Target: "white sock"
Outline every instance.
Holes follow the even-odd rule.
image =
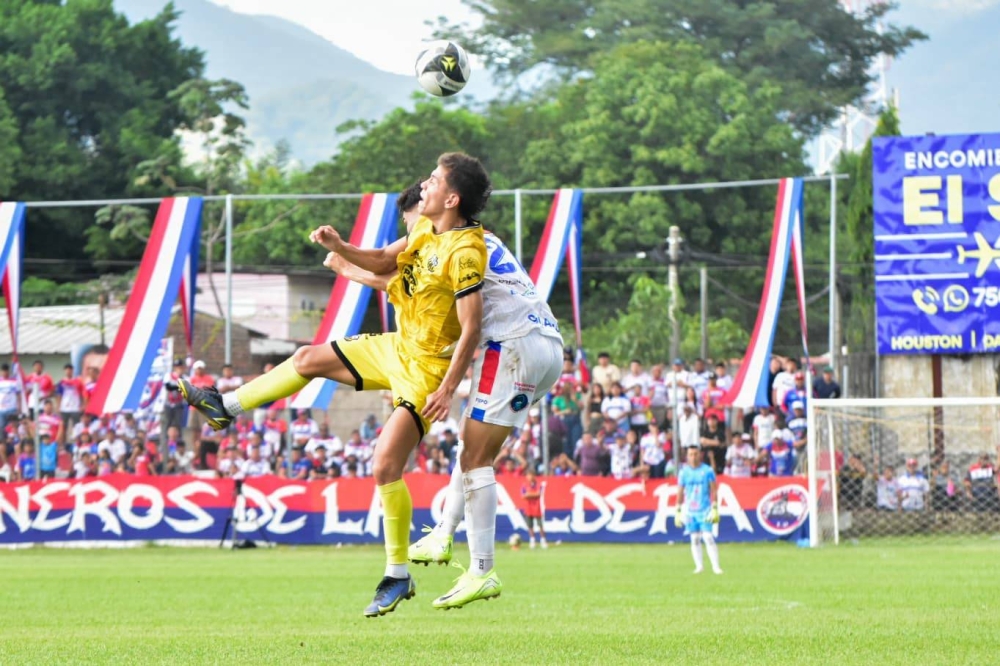
[[[470,571],[478,575],[484,575],[494,567],[496,516],[498,498],[494,469],[490,467],[482,467],[463,473],[463,484],[465,488],[465,515],[467,535],[471,557]]]
[[[702,538],[705,544],[705,548],[714,571],[720,570],[719,564],[718,547],[713,535],[709,533],[705,533]]]
[[[407,563],[402,564],[387,564],[384,575],[390,577],[398,579],[405,579],[408,575]]]
[[[223,405],[227,413],[231,416],[235,416],[244,413],[244,409],[240,403],[235,391],[231,391],[222,395]]]
[[[703,557],[701,547],[700,533],[691,534],[691,546],[693,558],[696,566],[696,570],[701,570],[703,567]]]
[[[440,522],[434,527],[434,534],[439,537],[446,537],[454,535],[460,522],[464,516],[465,506],[465,500],[463,488],[463,476],[459,462],[457,460],[452,472],[446,494]]]

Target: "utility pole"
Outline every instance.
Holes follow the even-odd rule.
[[[707,267],[703,265],[699,269],[700,283],[700,335],[701,339],[700,356],[707,361],[708,355],[707,308],[708,310],[707,297]]]
[[[679,357],[680,328],[677,310],[679,287],[677,267],[681,240],[679,227],[671,226],[669,230],[668,243],[669,262],[668,277],[668,286],[670,290],[669,315],[672,326],[671,351],[671,361]],[[680,404],[678,398],[678,373],[674,370],[673,393],[672,435],[673,443],[673,453],[675,470],[679,470],[680,458],[680,444],[679,421]]]
[[[105,308],[107,301],[106,293],[102,290],[98,297],[98,304],[100,344],[105,346]]]
[[[670,355],[672,359],[679,356],[680,329],[677,311],[679,287],[678,276],[678,268],[680,245],[680,229],[676,226],[671,226],[669,230],[668,243],[669,262],[668,279],[668,287],[670,291],[669,316],[672,326],[672,334]]]

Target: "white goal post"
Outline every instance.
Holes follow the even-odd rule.
[[[808,403],[807,468],[809,490],[810,546],[839,542],[843,538],[895,537],[1000,532],[1000,489],[995,480],[1000,467],[1000,396],[988,397],[946,398],[815,399]]]

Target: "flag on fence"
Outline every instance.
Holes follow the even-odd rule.
[[[583,192],[577,189],[561,189],[556,192],[538,250],[532,264],[530,276],[542,298],[548,301],[564,257],[568,268],[573,314],[577,365],[583,382],[589,385],[590,373],[582,346],[581,309],[582,279]]]
[[[771,246],[761,303],[749,346],[732,385],[720,402],[743,407],[769,405],[769,366],[787,271],[794,236],[799,236],[798,246],[801,250],[801,227],[796,231],[802,220],[802,179],[782,179],[779,184],[773,227]],[[805,320],[804,286],[800,278],[800,270],[796,266],[797,289],[804,340]]]
[[[187,357],[193,355],[193,341],[195,310],[196,287],[198,271],[200,243],[200,232],[195,232],[190,249],[186,256],[181,281],[180,292],[181,308],[184,325]]]
[[[193,246],[197,245],[200,230],[202,198],[164,198],[160,205],[121,324],[87,409],[89,413],[97,415],[138,408],[151,365],[166,331],[172,307],[179,293],[186,262]]]
[[[370,299],[371,289],[337,275],[335,280],[323,319],[313,340],[313,344],[321,344],[359,333]],[[350,237],[350,243],[361,248],[374,248],[384,246],[395,236],[396,220],[396,194],[366,194],[362,199],[358,214]],[[336,382],[326,379],[318,378],[313,380],[291,400],[291,408],[308,408],[327,409],[336,388]]]
[[[571,189],[561,189],[556,192],[538,250],[531,267],[530,276],[542,298],[548,300],[566,254],[574,227],[582,227],[582,191]]]
[[[11,202],[2,202],[0,206],[0,265],[3,295],[5,299],[12,346],[12,357],[16,362],[18,355],[18,339],[24,241],[25,207],[23,203]]]

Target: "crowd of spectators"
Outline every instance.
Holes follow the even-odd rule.
[[[526,426],[513,432],[494,463],[499,475],[522,475],[528,470],[556,475],[662,478],[676,475],[674,447],[699,446],[716,473],[734,478],[789,476],[804,472],[808,400],[804,374],[796,360],[775,357],[771,362],[769,404],[747,411],[723,405],[722,398],[733,383],[726,364],[696,359],[689,365],[680,359],[646,369],[641,361],[632,359],[625,373],[602,352],[587,382],[567,353],[561,378],[548,397],[530,408]],[[310,410],[289,411],[279,402],[237,417],[228,429],[216,433],[175,393],[166,393],[162,411],[147,410],[94,417],[84,411],[97,383],[98,371],[90,367],[84,376],[75,376],[70,364],[56,382],[38,360],[22,383],[12,377],[10,367],[0,364],[0,481],[94,477],[118,472],[139,475],[190,474],[242,478],[272,474],[296,480],[368,477],[381,426],[375,414],[368,415],[342,442],[325,419],[316,420]],[[985,453],[961,474],[955,474],[943,457],[924,470],[911,458],[899,470],[853,454],[836,460],[840,500],[846,509],[869,508],[882,511],[963,510],[1000,511],[1000,493],[994,461]],[[450,474],[459,456],[461,421],[451,419],[434,424],[415,450],[407,470],[412,473]],[[224,394],[244,384],[227,364],[214,376],[201,360],[189,368],[178,358],[169,380],[186,373],[196,386],[215,385]],[[840,398],[840,389],[829,366],[812,383],[814,397]],[[473,390],[470,374],[457,390],[454,414],[460,415]],[[543,468],[543,426],[547,431],[549,467]]]
[[[983,452],[961,472],[953,472],[950,460],[940,455],[923,468],[915,457],[907,458],[901,469],[876,462],[868,466],[859,454],[852,453],[839,465],[838,482],[838,496],[841,508],[848,510],[868,509],[887,512],[962,511],[987,512],[1000,512],[1000,485],[997,474],[997,460],[987,452]]]
[[[774,358],[771,363],[769,404],[755,409],[738,409],[722,404],[733,379],[726,364],[696,359],[689,365],[677,357],[670,365],[656,364],[647,370],[641,360],[633,359],[624,372],[603,352],[591,370],[590,382],[585,381],[570,354],[565,355],[563,373],[548,402],[547,428],[550,464],[548,474],[563,475],[664,478],[676,474],[674,449],[698,446],[704,451],[704,459],[718,474],[741,478],[760,476],[790,476],[804,471],[808,401],[805,376],[796,359]],[[534,406],[524,431],[512,436],[497,459],[497,473],[520,473],[529,466],[542,472],[541,406]],[[840,389],[829,366],[813,384],[813,395],[828,398],[840,397]]]
[[[147,409],[95,417],[85,411],[98,382],[99,370],[89,367],[85,376],[75,376],[72,365],[67,364],[58,382],[46,373],[42,361],[35,361],[32,372],[21,383],[11,376],[10,366],[0,364],[0,481],[28,481],[54,477],[79,479],[123,472],[140,476],[172,474],[202,474],[208,476],[244,478],[271,474],[303,480],[370,475],[374,446],[381,427],[375,414],[369,414],[344,442],[333,433],[327,420],[317,422],[309,409],[289,413],[280,402],[237,417],[228,429],[215,432],[195,410],[189,408],[178,393],[164,392],[162,410]],[[169,380],[185,374],[197,386],[216,385],[223,394],[244,384],[228,364],[215,377],[203,361],[193,362],[189,373],[183,360],[177,359]]]

